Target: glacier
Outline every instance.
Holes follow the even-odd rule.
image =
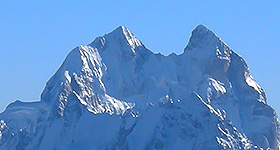
[[[174,53],[167,56],[153,53],[125,27],[121,26],[108,34],[98,37],[91,43],[85,46],[78,46],[71,51],[55,74],[48,81],[38,102],[23,102],[18,100],[8,105],[4,112],[0,113],[0,149],[14,150],[61,149],[73,150],[80,149],[129,150],[156,149],[161,150],[180,149],[229,149],[233,150],[246,149],[280,149],[280,124],[276,113],[272,107],[268,105],[264,90],[260,86],[253,78],[246,63],[242,57],[235,52],[214,33],[203,25],[198,25],[192,32],[190,39],[182,54],[178,55]]]

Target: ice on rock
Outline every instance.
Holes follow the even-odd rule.
[[[48,81],[41,95],[40,102],[26,103],[18,101],[10,104],[0,116],[0,149],[14,150],[19,149],[129,149],[234,149],[280,149],[279,120],[274,110],[267,104],[265,93],[253,78],[245,61],[237,54],[215,34],[205,26],[199,25],[192,32],[189,42],[181,55],[171,54],[167,56],[155,54],[146,48],[141,41],[126,28],[121,26],[110,33],[96,38],[93,42],[85,46],[78,46],[71,51],[55,74]]]

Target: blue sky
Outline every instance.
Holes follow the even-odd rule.
[[[219,0],[213,1],[206,1],[200,0],[192,2],[184,1],[109,1],[64,1],[40,0],[12,1],[1,1],[0,18],[0,44],[1,48],[0,53],[0,111],[4,110],[7,104],[17,99],[25,101],[38,100],[41,92],[47,81],[58,68],[70,50],[79,45],[85,45],[93,41],[95,37],[102,35],[111,31],[121,25],[125,26],[131,30],[146,46],[154,52],[160,52],[166,55],[172,52],[181,53],[186,45],[190,36],[191,31],[199,24],[204,24],[213,31],[246,60],[250,68],[252,74],[257,81],[264,89],[268,98],[268,102],[280,113],[280,96],[279,92],[280,86],[280,60],[280,46],[279,42],[280,38],[280,1],[276,0],[266,1],[248,1],[250,0],[226,1]]]

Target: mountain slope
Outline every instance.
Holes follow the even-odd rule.
[[[211,31],[202,25],[198,25],[193,31],[188,44],[181,55],[172,54],[166,57],[160,54],[155,54],[149,50],[125,27],[119,27],[112,32],[97,38],[89,45],[76,47],[70,52],[61,66],[47,83],[43,91],[39,102],[27,103],[17,101],[9,105],[0,116],[0,149],[7,149],[258,149],[265,148],[280,149],[279,121],[275,112],[267,103],[264,91],[251,76],[246,62]]]

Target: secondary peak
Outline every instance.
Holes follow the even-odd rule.
[[[218,43],[220,40],[215,33],[214,33],[205,26],[200,24],[192,31],[192,34],[188,44],[185,49],[185,50],[189,50],[195,48],[201,48],[206,46],[209,47],[210,45],[214,45]]]

